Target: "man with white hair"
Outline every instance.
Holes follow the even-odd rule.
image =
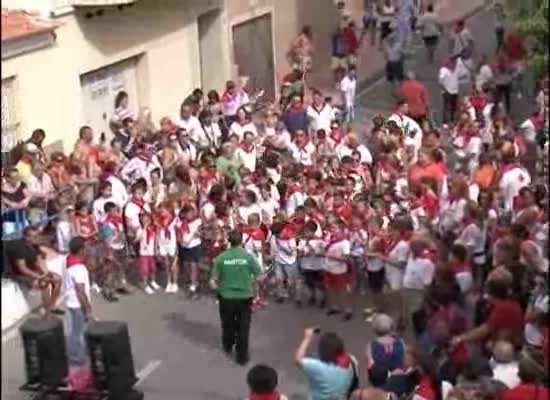
[[[339,160],[346,156],[353,157],[353,153],[359,153],[360,159],[361,164],[372,164],[373,160],[372,155],[369,150],[365,145],[360,143],[357,134],[353,133],[349,133],[345,138],[341,144],[336,149]]]
[[[509,388],[514,388],[520,384],[520,379],[518,375],[518,363],[515,356],[515,352],[513,344],[508,341],[500,340],[493,345],[493,357],[491,360],[491,365],[493,373],[493,379],[501,382]]]

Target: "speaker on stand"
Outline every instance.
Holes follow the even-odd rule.
[[[24,350],[26,382],[20,389],[22,391],[35,393],[37,397],[44,397],[59,392],[60,389],[66,387],[66,379],[69,370],[68,366],[65,343],[65,339],[62,321],[56,318],[48,319],[42,319],[32,318],[24,322],[20,329]]]
[[[105,393],[108,400],[138,400],[144,398],[142,393],[133,389],[137,381],[133,361],[127,324],[123,322],[107,321],[89,322],[85,335],[91,362],[91,370],[95,388],[101,393]]]

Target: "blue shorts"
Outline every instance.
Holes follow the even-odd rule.
[[[180,247],[180,257],[182,262],[199,262],[202,260],[203,256],[203,247],[201,243],[200,245],[190,248]]]
[[[290,279],[295,279],[299,278],[300,274],[299,266],[297,261],[293,262],[295,263],[289,264],[285,264],[278,262],[274,262],[274,265],[273,265],[276,276],[279,280]]]

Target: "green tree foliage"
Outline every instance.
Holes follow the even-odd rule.
[[[548,49],[550,36],[549,33],[549,4],[550,0],[522,0],[518,1],[511,1],[511,10],[514,16],[514,27],[526,38],[529,51],[529,65],[532,69],[535,75],[539,77],[548,71],[549,53]]]

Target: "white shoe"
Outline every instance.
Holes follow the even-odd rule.
[[[148,285],[149,286],[146,286],[144,290],[146,294],[150,294],[148,295],[154,294],[154,290]]]
[[[160,289],[160,287],[156,281],[152,280],[150,283],[151,288],[154,290],[156,290]]]
[[[179,290],[178,284],[174,283],[172,286],[172,290],[171,293],[177,293]]]
[[[101,293],[101,288],[96,284],[98,283],[93,283],[91,288],[94,292],[99,293]]]
[[[172,293],[172,283],[168,283],[165,289],[165,292],[168,293]]]
[[[193,284],[189,286],[189,289],[191,293],[195,293],[197,289],[196,285],[193,285]]]

